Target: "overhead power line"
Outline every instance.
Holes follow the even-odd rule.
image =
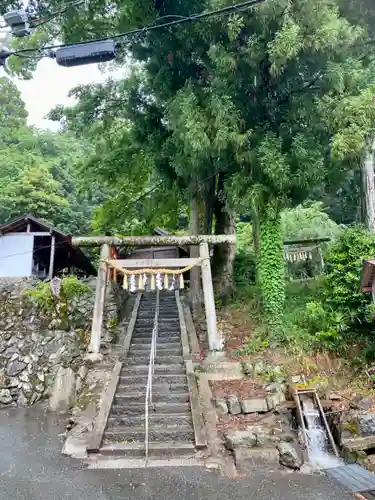
[[[185,17],[181,16],[172,16],[178,18],[171,21],[160,23],[163,17],[155,20],[151,25],[116,34],[110,37],[109,36],[76,42],[57,44],[36,48],[26,48],[8,52],[4,51],[0,52],[0,59],[3,60],[12,55],[16,56],[32,52],[51,51],[71,47],[76,47],[87,46],[101,42],[124,39],[160,29],[172,27],[219,16],[229,15],[233,13],[242,11],[266,2],[268,0],[246,0],[246,1],[222,8],[205,12],[190,15]],[[121,42],[117,42],[117,46],[121,46]],[[79,4],[73,1],[72,5]],[[60,10],[55,16],[61,14]],[[71,6],[69,4],[65,10]]]

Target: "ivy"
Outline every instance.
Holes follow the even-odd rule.
[[[276,335],[281,331],[283,323],[283,317],[285,298],[285,275],[283,253],[283,242],[281,230],[281,222],[279,213],[271,213],[269,212],[263,215],[260,224],[260,245],[258,265],[258,277],[262,295],[263,306],[270,333]]]

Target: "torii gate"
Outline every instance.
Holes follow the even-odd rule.
[[[145,237],[112,237],[108,236],[88,237],[76,237],[72,239],[73,245],[79,247],[101,247],[100,258],[92,325],[89,352],[94,353],[100,353],[100,346],[108,268],[112,263],[116,268],[122,267],[155,268],[160,267],[201,266],[209,349],[213,352],[222,350],[221,341],[217,331],[216,314],[212,280],[209,250],[209,244],[235,244],[236,240],[235,235],[193,235],[191,236],[167,236]],[[110,246],[163,246],[165,245],[199,245],[199,258],[191,259],[171,259],[117,260],[111,263]]]

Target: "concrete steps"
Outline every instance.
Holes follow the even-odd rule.
[[[190,441],[184,442],[180,441],[176,442],[173,441],[169,442],[165,442],[161,443],[153,442],[150,443],[150,455],[159,458],[165,458],[193,455],[195,450],[193,445]],[[141,458],[144,457],[144,443],[131,442],[133,443],[117,443],[105,444],[101,449],[101,453],[103,456],[116,457],[120,456],[125,457]]]
[[[190,399],[185,365],[182,353],[181,334],[177,306],[174,293],[162,292],[159,297],[159,318],[157,347],[153,380],[153,404],[149,408],[149,459],[189,459],[195,456],[195,437],[190,405]],[[116,458],[140,459],[145,457],[145,406],[146,390],[149,368],[149,360],[156,302],[156,295],[149,293],[142,296],[128,353],[123,364],[99,455],[105,459]]]

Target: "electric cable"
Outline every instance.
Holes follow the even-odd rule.
[[[139,28],[109,36],[82,41],[57,44],[47,46],[38,48],[26,48],[13,51],[9,51],[8,57],[13,55],[17,56],[24,53],[39,51],[45,51],[68,47],[72,46],[87,45],[91,43],[102,42],[110,40],[118,40],[122,38],[132,37],[136,35],[145,33],[159,29],[171,27],[201,20],[216,16],[229,15],[238,11],[242,11],[266,2],[268,0],[246,0],[246,1],[229,6],[223,8],[186,16],[179,16],[175,20],[159,24],[154,23],[164,18],[157,18],[153,23],[142,28]]]

